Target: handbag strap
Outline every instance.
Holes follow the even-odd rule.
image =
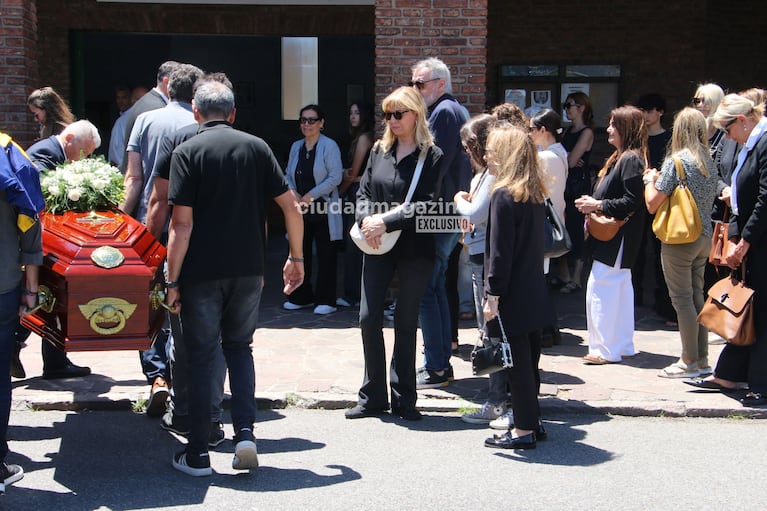
[[[673,159],[675,166],[676,171],[680,186],[684,188],[687,187],[687,182],[686,175],[681,159],[675,156],[674,155]]]
[[[421,150],[413,177],[410,184],[407,194],[404,201],[405,204],[410,202],[414,194],[417,185],[420,178],[425,161],[428,150],[424,148]]]

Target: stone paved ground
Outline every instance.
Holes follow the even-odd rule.
[[[668,328],[649,308],[637,307],[635,344],[640,353],[620,364],[604,366],[585,366],[580,359],[586,352],[586,327],[583,292],[566,295],[555,293],[563,337],[561,345],[545,349],[541,360],[542,380],[542,406],[545,414],[569,411],[596,411],[629,415],[750,416],[767,418],[767,409],[745,409],[737,400],[742,394],[729,395],[695,390],[679,381],[657,377],[657,371],[677,359],[680,349],[678,332]],[[262,406],[293,405],[334,409],[347,407],[354,402],[363,374],[362,350],[359,331],[356,325],[357,309],[342,310],[328,316],[316,316],[309,310],[287,312],[281,309],[280,270],[284,254],[278,247],[271,250],[268,259],[267,286],[261,308],[261,327],[255,335],[253,348],[257,377],[257,394]],[[47,381],[41,379],[40,339],[33,335],[21,355],[29,378],[12,382],[14,406],[68,409],[91,408],[126,408],[147,396],[149,388],[141,372],[137,352],[83,352],[70,354],[73,362],[91,367],[94,375],[81,379]],[[487,388],[486,377],[472,377],[468,357],[476,335],[470,321],[464,321],[460,333],[462,357],[452,357],[456,381],[446,388],[419,392],[419,407],[429,410],[453,410],[482,404]],[[391,354],[393,332],[390,326],[384,329],[387,349]],[[710,359],[713,366],[722,347],[712,343]]]

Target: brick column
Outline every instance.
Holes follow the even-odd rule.
[[[440,58],[450,67],[454,95],[474,115],[484,111],[486,87],[487,6],[488,0],[375,0],[375,38],[376,107],[395,88],[405,84],[411,78],[411,66],[419,60],[430,57]]]
[[[37,46],[37,20],[35,0],[1,0],[0,5],[0,130],[9,134],[23,147],[30,145],[37,135],[36,129],[26,103],[27,95],[36,88],[38,63]]]

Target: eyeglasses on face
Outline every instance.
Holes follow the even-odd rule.
[[[396,111],[390,112],[385,112],[383,113],[385,120],[389,121],[392,117],[392,116],[397,120],[401,120],[404,114],[411,111],[412,110],[404,110],[398,111],[400,110]]]
[[[563,108],[565,109],[569,109],[573,107],[577,107],[581,106],[580,104],[573,102],[567,102],[563,104]]]
[[[693,98],[692,99],[692,104],[697,106],[698,105],[703,105],[705,102],[705,98],[695,97]]]
[[[735,117],[724,125],[720,129],[721,132],[726,135],[730,135],[730,130],[733,123],[739,118]]]
[[[300,125],[301,124],[306,124],[313,125],[320,121],[320,119],[316,117],[310,118],[305,117],[301,117],[299,120]]]
[[[441,79],[439,78],[431,78],[433,79],[426,80],[408,81],[408,86],[411,87],[416,86],[419,90],[423,90],[425,86],[426,83],[432,82]]]

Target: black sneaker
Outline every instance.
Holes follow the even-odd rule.
[[[180,471],[192,476],[198,477],[212,475],[212,471],[210,464],[209,454],[207,452],[198,454],[194,454],[185,450],[178,453],[173,456],[173,467]]]
[[[4,493],[6,486],[18,481],[24,477],[24,472],[21,466],[13,464],[8,464],[2,463],[0,466],[0,494]]]
[[[209,447],[214,448],[223,443],[225,439],[225,435],[222,423],[217,421],[211,423],[208,444]]]
[[[165,430],[184,436],[189,434],[190,430],[188,422],[189,420],[188,416],[175,415],[172,411],[167,411],[160,420],[160,427]]]
[[[234,457],[232,463],[232,468],[238,470],[247,470],[258,467],[257,449],[254,436],[250,428],[241,428],[234,437],[235,449]]]
[[[449,382],[447,375],[447,371],[444,370],[440,371],[433,371],[428,369],[416,375],[416,388],[421,389],[440,388],[448,386]]]
[[[445,371],[445,376],[447,377],[448,381],[453,381],[455,380],[453,367],[450,363],[448,367]]]

